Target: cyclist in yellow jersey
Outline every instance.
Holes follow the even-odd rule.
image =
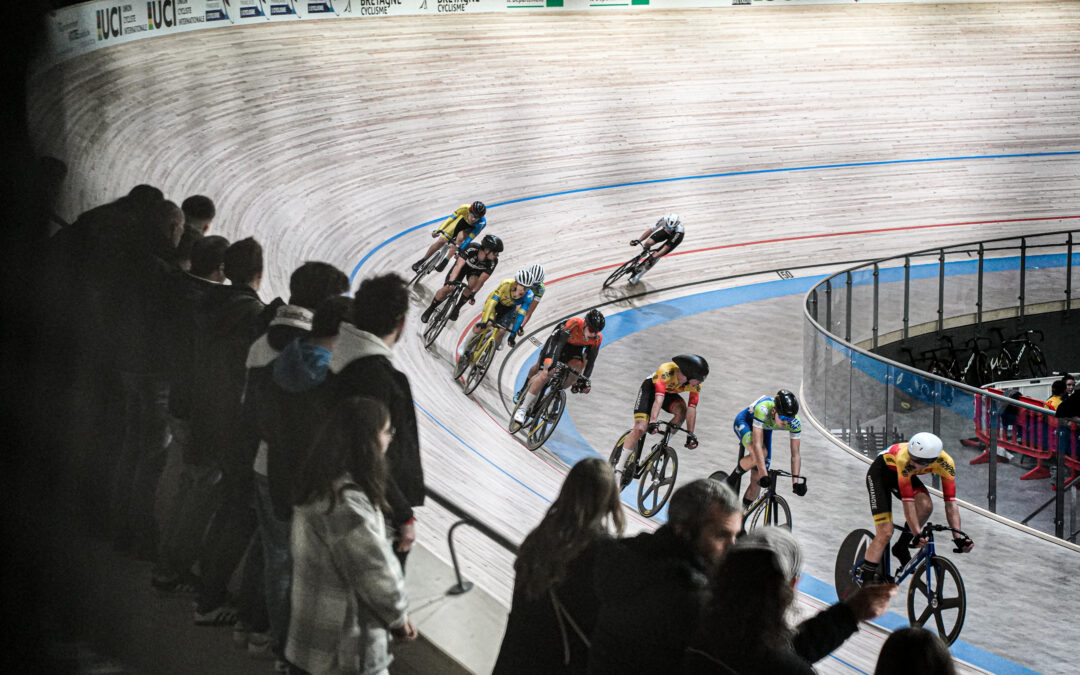
[[[516,337],[524,334],[525,327],[538,306],[546,291],[546,287],[544,283],[546,276],[546,271],[542,265],[537,264],[528,269],[533,275],[534,282],[530,289],[533,293],[533,299],[516,333],[511,334],[508,339],[509,346],[514,348],[516,341]]]
[[[654,374],[642,382],[636,400],[634,414],[634,426],[625,440],[615,472],[616,484],[622,485],[622,474],[626,468],[627,460],[645,433],[654,434],[658,429],[658,416],[661,410],[672,413],[672,423],[682,425],[684,418],[688,432],[685,446],[689,449],[697,448],[698,442],[693,432],[696,422],[696,413],[701,387],[709,372],[707,361],[699,355],[685,354],[674,357],[671,362],[662,363]],[[680,395],[683,391],[689,393],[686,402]]]
[[[424,261],[436,252],[445,242],[450,241],[454,242],[453,254],[456,258],[468,245],[486,227],[486,205],[480,201],[476,201],[471,204],[465,204],[460,207],[437,228],[431,233],[431,237],[435,240],[421,259],[414,263],[411,268],[414,272],[418,272]],[[441,272],[445,267],[447,260],[443,259],[436,267],[436,271]]]
[[[518,330],[533,297],[530,287],[532,283],[532,276],[529,270],[523,269],[518,271],[514,278],[506,279],[497,286],[487,298],[480,320],[473,328],[474,337],[493,323],[499,328],[496,337],[498,350],[503,348],[502,337],[507,330],[513,333]]]
[[[910,560],[909,548],[914,537],[918,535],[932,512],[933,507],[928,491],[917,476],[935,473],[941,478],[946,517],[950,527],[962,530],[960,513],[956,501],[955,464],[951,457],[943,451],[941,438],[929,432],[916,433],[907,443],[895,444],[877,456],[867,471],[866,480],[876,533],[874,538],[867,548],[864,562],[861,567],[861,577],[865,580],[887,577],[888,570],[879,570],[881,558],[894,530],[890,497],[895,494],[901,498],[908,531],[903,533],[891,550],[901,565]],[[955,546],[965,552],[973,549],[973,542],[967,537],[954,537]],[[920,548],[925,541],[920,540],[914,544]]]

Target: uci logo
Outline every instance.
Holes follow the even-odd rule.
[[[152,30],[159,29],[163,27],[172,27],[176,25],[176,13],[175,0],[153,0],[147,2],[147,26],[148,30]]]
[[[120,37],[122,33],[122,19],[120,6],[116,6],[111,8],[96,10],[97,34],[98,41]]]

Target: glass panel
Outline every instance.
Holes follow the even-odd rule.
[[[807,319],[804,323],[803,378],[803,385],[802,390],[805,404],[811,415],[821,423],[825,420],[826,401],[824,395],[826,390],[825,381],[826,358],[825,339],[814,325]]]
[[[1031,243],[1026,261],[1025,298],[1025,307],[1029,308],[1029,312],[1038,313],[1052,308],[1039,308],[1040,304],[1061,302],[1065,296],[1066,274],[1064,249],[1056,245],[1055,238],[1038,238]]]
[[[936,328],[938,301],[938,263],[935,256],[927,256],[913,257],[911,269],[911,287],[909,303],[910,326],[911,334],[916,335],[933,332]]]
[[[868,457],[873,457],[888,445],[885,430],[885,406],[888,368],[881,361],[855,352],[852,359],[852,377],[851,400],[855,430],[854,441],[848,444]]]
[[[852,302],[852,315],[851,342],[864,349],[872,348],[873,322],[873,274],[872,269],[863,269],[852,273],[852,286],[851,290]]]
[[[851,365],[849,354],[849,349],[837,341],[826,338],[828,350],[827,355],[827,373],[826,394],[828,402],[825,421],[826,427],[840,438],[845,439],[849,425],[850,405]]]
[[[894,341],[902,338],[904,307],[903,259],[894,259],[880,264],[879,279],[879,334],[882,345],[887,341]]]

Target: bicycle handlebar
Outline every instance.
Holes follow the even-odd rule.
[[[928,522],[924,526],[918,537],[914,539],[912,543],[917,545],[918,541],[924,539],[932,539],[932,533],[950,531],[955,535],[954,539],[961,536],[969,541],[973,540],[963,531],[949,526],[937,525]],[[964,552],[960,547],[954,547],[953,552],[960,553]]]

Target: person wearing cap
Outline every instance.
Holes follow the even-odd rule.
[[[866,481],[876,533],[874,538],[867,548],[864,562],[860,565],[860,575],[864,581],[885,578],[890,571],[879,569],[880,561],[894,531],[891,496],[899,496],[902,501],[907,530],[902,533],[892,550],[901,567],[910,559],[909,546],[922,529],[933,509],[928,491],[919,478],[920,475],[935,474],[941,478],[946,518],[951,528],[962,529],[960,512],[956,502],[955,461],[944,451],[941,439],[930,432],[920,432],[913,435],[907,443],[894,444],[877,456],[867,471]],[[973,543],[968,537],[954,537],[955,546],[963,552],[971,551]],[[921,540],[915,543],[922,546]]]
[[[752,531],[735,542],[728,550],[711,576],[711,593],[696,632],[684,653],[682,673],[691,675],[737,672],[741,675],[802,674],[815,673],[812,663],[825,657],[857,631],[859,621],[875,618],[883,614],[897,589],[894,585],[863,588],[847,601],[831,606],[791,630],[785,618],[795,598],[795,589],[801,569],[801,552],[797,541],[785,527],[767,527]]]
[[[751,470],[751,481],[743,497],[744,509],[757,497],[761,487],[768,486],[768,471],[771,464],[771,437],[773,431],[786,429],[789,433],[791,464],[790,472],[793,476],[793,492],[799,496],[805,496],[807,489],[806,483],[798,480],[801,468],[800,440],[802,424],[798,416],[799,405],[794,393],[782,388],[775,396],[762,396],[741,411],[734,420],[733,430],[740,443],[737,463],[727,480],[734,491],[739,492],[742,474]]]

